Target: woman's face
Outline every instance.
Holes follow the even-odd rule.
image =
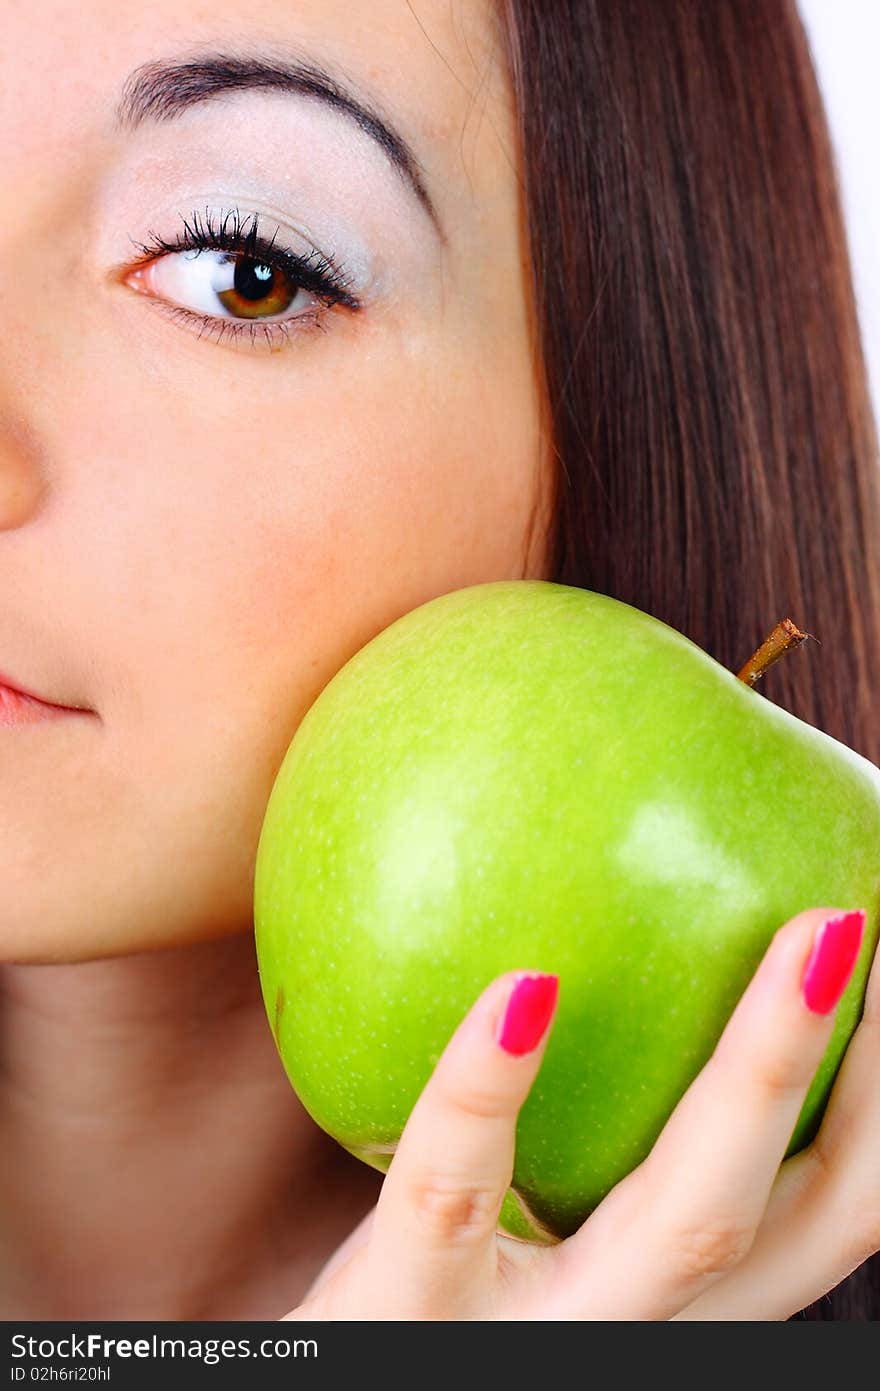
[[[51,1],[38,9],[7,7],[0,75],[5,197],[0,229],[0,673],[48,700],[94,711],[1,728],[0,961],[80,960],[228,935],[250,925],[256,844],[273,780],[300,718],[335,671],[378,631],[415,606],[459,586],[544,574],[546,465],[531,339],[513,107],[489,4],[448,0],[271,0],[255,9],[236,0],[159,0],[145,8],[107,0]],[[274,66],[273,84],[296,63],[322,67],[401,135],[418,161],[410,180],[378,126],[352,110],[275,84],[219,90],[255,59]],[[255,219],[272,250],[304,255],[312,271],[338,266],[348,299],[334,304],[251,250],[151,251],[153,236],[174,245],[191,230],[250,233]]]

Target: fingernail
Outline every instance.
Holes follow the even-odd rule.
[[[835,916],[821,925],[815,936],[812,950],[805,968],[802,984],[802,992],[808,1008],[816,1013],[827,1014],[836,1006],[852,974],[860,948],[866,916],[865,910],[859,909]]]
[[[559,979],[557,975],[532,972],[518,974],[497,1033],[497,1041],[504,1050],[513,1055],[523,1055],[533,1050],[541,1040],[552,1017],[558,994]]]

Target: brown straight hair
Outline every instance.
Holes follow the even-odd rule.
[[[736,672],[779,620],[788,617],[819,640],[790,653],[761,679],[764,696],[880,763],[874,655],[880,650],[880,487],[876,430],[871,412],[832,148],[806,35],[792,0],[499,0],[497,14],[517,106],[534,301],[535,359],[544,383],[555,472],[548,579],[603,592],[640,608],[683,633]],[[880,1319],[880,1262],[873,1256],[829,1294],[794,1318]]]

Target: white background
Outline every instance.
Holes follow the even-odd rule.
[[[880,417],[880,0],[797,0],[810,41],[835,146],[864,345],[868,361],[875,412]]]

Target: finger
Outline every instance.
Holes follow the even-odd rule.
[[[496,1227],[501,1205],[512,1177],[517,1116],[539,1068],[556,1004],[558,977],[520,971],[499,977],[485,990],[449,1041],[409,1118],[381,1191],[366,1252],[370,1277],[399,1292],[398,1317],[424,1316],[431,1309],[444,1309],[444,1317],[454,1317],[455,1308],[469,1308],[476,1291],[489,1291],[497,1273]]]
[[[813,908],[780,927],[709,1060],[673,1112],[647,1159],[612,1191],[578,1232],[549,1254],[556,1259],[558,1286],[586,1312],[561,1317],[665,1319],[674,1315],[745,1257],[754,1239],[808,1089],[833,1031],[833,996],[851,976],[862,935],[865,913]],[[601,1240],[601,1262],[595,1258]]]
[[[824,1296],[880,1248],[880,1091],[876,1082],[880,1049],[880,953],[875,952],[862,1015],[837,1074],[820,1128],[811,1144],[784,1163],[774,1184],[756,1241],[745,1260],[677,1316],[683,1319],[783,1320]]]

